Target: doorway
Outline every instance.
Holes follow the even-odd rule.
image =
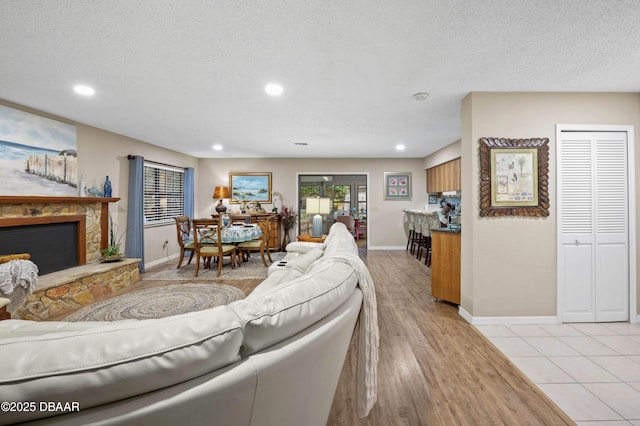
[[[366,249],[368,230],[367,224],[368,220],[368,175],[355,173],[345,174],[298,174],[298,221],[300,234],[312,234],[312,228],[313,214],[307,214],[306,199],[310,197],[329,198],[329,212],[321,214],[322,220],[322,233],[327,234],[332,224],[341,216],[349,216],[353,217],[354,228],[352,232],[359,247]]]
[[[635,184],[633,139],[633,128],[629,126],[557,126],[557,176],[558,188],[557,254],[558,316],[561,322],[591,322],[636,321],[635,208]]]

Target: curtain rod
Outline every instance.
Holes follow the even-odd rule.
[[[144,159],[145,162],[153,163],[154,164],[161,165],[174,168],[179,168],[186,169],[189,167],[182,167],[165,163],[155,161]],[[126,157],[130,160],[134,158],[135,157],[137,157],[133,155],[129,155]]]

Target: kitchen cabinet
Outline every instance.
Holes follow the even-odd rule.
[[[448,301],[456,304],[460,304],[460,274],[461,232],[458,230],[451,230],[447,228],[440,229],[432,229],[431,238],[432,262],[431,261],[432,275],[431,291],[433,297],[439,299]]]
[[[427,169],[426,178],[427,180],[426,185],[428,193],[435,193],[447,191],[461,190],[461,158],[455,159],[431,168]]]

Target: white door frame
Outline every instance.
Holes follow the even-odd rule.
[[[566,125],[557,124],[556,129],[556,158],[558,157],[559,147],[562,132],[627,132],[627,138],[628,195],[629,215],[628,219],[629,275],[629,317],[630,323],[640,322],[637,310],[636,254],[636,225],[635,180],[634,127],[625,125],[595,125],[591,124],[579,125]],[[561,272],[557,261],[556,263],[557,305],[557,316],[559,324],[563,322],[564,310],[564,282],[561,278]],[[558,211],[557,202],[560,189],[558,184],[559,162],[556,162],[556,245],[556,260],[560,249],[560,220],[558,220]]]
[[[367,217],[366,236],[365,234],[366,242],[366,249],[369,249],[370,240],[369,239],[369,230],[371,226],[371,216],[370,181],[370,172],[359,172],[296,172],[296,206],[300,206],[299,193],[299,188],[300,176],[311,175],[359,175],[366,176],[366,184],[367,188],[366,192],[367,202]],[[299,235],[300,229],[300,223],[296,224],[296,229]]]

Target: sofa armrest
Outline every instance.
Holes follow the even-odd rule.
[[[324,244],[322,243],[296,241],[298,242],[292,242],[287,245],[286,250],[287,252],[302,253],[306,253],[316,248],[324,248]]]

